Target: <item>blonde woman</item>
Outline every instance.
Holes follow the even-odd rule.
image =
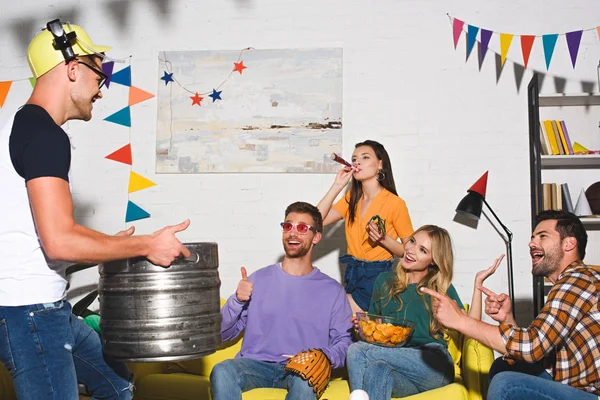
[[[445,294],[455,301],[464,310],[463,304],[451,282],[453,274],[453,254],[450,236],[445,229],[432,225],[425,225],[417,230],[408,239],[404,247],[405,252],[395,271],[380,274],[375,283],[369,313],[410,320],[417,324],[408,343],[402,348],[387,348],[363,342],[353,343],[348,350],[347,361],[351,390],[365,390],[372,400],[387,400],[393,397],[403,397],[448,385],[454,379],[454,365],[444,340],[444,328],[432,317],[430,297],[419,292],[419,287],[425,287]],[[477,318],[481,317],[481,293],[475,293],[473,299],[474,303],[468,315]],[[477,274],[475,286],[480,286],[486,278],[496,270],[502,256],[490,268]]]

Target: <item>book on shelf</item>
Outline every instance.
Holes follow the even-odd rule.
[[[564,210],[572,212],[574,210],[570,193],[567,183],[560,184],[558,183],[542,183],[542,210]]]
[[[551,150],[550,154],[554,155],[558,155],[560,154],[557,141],[554,132],[552,125],[552,122],[549,120],[544,120],[543,123],[548,140],[550,144],[550,150]]]
[[[570,193],[569,188],[567,183],[565,183],[561,185],[562,193],[562,199],[564,210],[571,212],[574,212],[574,209]]]
[[[556,120],[554,122],[556,125],[564,152],[567,155],[572,154],[572,152],[569,152],[569,150],[565,136],[563,130],[561,121]]]
[[[564,120],[561,120],[560,123],[568,147],[570,154],[574,154],[572,143],[568,134],[568,131]]]
[[[566,155],[558,129],[556,122],[556,120],[551,120],[551,123],[555,138],[557,142],[558,147],[559,155]]]
[[[545,128],[543,123],[539,123],[540,129],[540,139],[542,155],[550,155],[552,154],[549,140],[548,139],[547,133],[545,132]]]

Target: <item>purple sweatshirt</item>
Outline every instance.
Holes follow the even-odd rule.
[[[352,315],[350,305],[343,287],[339,283],[316,268],[305,276],[293,276],[285,273],[279,263],[261,269],[248,276],[254,285],[250,300],[246,302],[239,302],[234,294],[227,301],[221,312],[223,317],[221,327],[222,341],[234,339],[245,329],[241,351],[235,356],[271,362],[281,362],[286,360],[286,355],[295,355],[301,351],[313,348],[321,349],[328,357],[334,368],[342,367],[345,361],[347,350],[352,341],[350,334],[352,327],[350,320]]]

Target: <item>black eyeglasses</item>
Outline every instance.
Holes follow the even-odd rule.
[[[101,78],[98,82],[98,88],[99,90],[103,87],[105,83],[108,78],[103,72],[88,64],[82,61],[78,60],[77,61],[78,63],[84,65],[90,69],[94,72]]]
[[[310,225],[302,223],[298,223],[282,222],[280,224],[284,232],[291,232],[294,227],[295,227],[297,232],[302,235],[303,235],[307,234],[309,230],[314,231],[312,232],[317,233],[317,229],[315,228]]]

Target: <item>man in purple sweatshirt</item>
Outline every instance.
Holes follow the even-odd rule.
[[[231,340],[244,331],[244,336],[241,350],[233,360],[227,360],[215,366],[210,377],[213,400],[228,400],[241,399],[242,392],[257,388],[283,388],[288,390],[287,400],[298,400],[315,399],[315,394],[309,384],[298,376],[283,370],[288,358],[304,350],[316,348],[324,352],[335,369],[345,364],[346,351],[351,343],[351,308],[344,290],[340,283],[323,273],[310,262],[314,246],[321,240],[323,224],[321,214],[315,206],[302,202],[296,202],[287,207],[285,214],[285,222],[281,223],[285,258],[281,263],[262,268],[248,276],[244,267],[240,268],[242,277],[235,294],[230,297],[222,309],[222,318],[221,332],[223,341]]]

